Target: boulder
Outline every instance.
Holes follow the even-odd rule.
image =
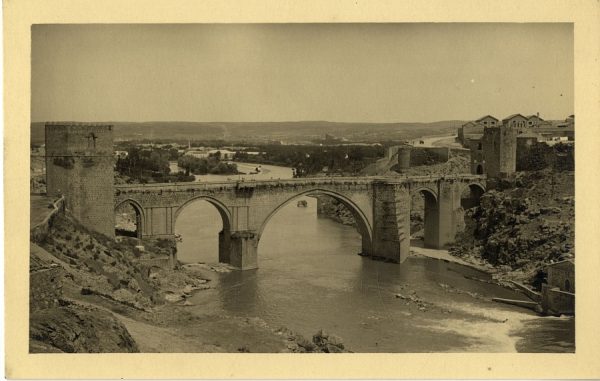
[[[164,299],[169,302],[176,302],[180,301],[184,299],[182,295],[171,293],[167,293],[166,295],[165,293]]]
[[[307,352],[312,352],[317,348],[316,345],[303,337],[302,338],[301,336],[296,338],[296,342],[298,346],[302,348]]]
[[[557,207],[540,207],[540,213],[543,214],[547,215],[548,214],[557,214],[561,213],[561,209]]]
[[[344,349],[344,345],[341,338],[335,335],[329,335],[328,340],[328,345],[332,345],[338,347],[342,349]]]
[[[323,349],[324,352],[329,353],[344,353],[343,348],[338,348],[340,347],[330,344],[326,344],[324,348]]]

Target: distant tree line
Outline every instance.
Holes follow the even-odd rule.
[[[239,152],[235,155],[237,161],[253,163],[270,164],[295,168],[295,177],[301,177],[319,173],[342,174],[357,174],[368,165],[384,156],[384,148],[378,145],[374,146],[369,145],[327,146],[299,145],[260,145],[255,148],[261,153],[257,155],[248,154],[244,152]]]
[[[180,182],[193,181],[195,177],[189,176],[182,172],[175,173],[171,173],[169,165],[169,161],[177,158],[178,154],[176,149],[172,148],[151,148],[139,147],[135,145],[125,145],[119,147],[119,150],[123,150],[128,152],[127,157],[117,159],[116,166],[116,170],[119,174],[129,178],[130,182],[148,183],[153,182]]]
[[[178,160],[178,166],[184,169],[186,175],[197,174],[195,175],[214,174],[238,174],[237,165],[234,163],[228,163],[220,160],[219,152],[217,150],[217,154],[206,158],[199,158],[188,155],[181,156]]]

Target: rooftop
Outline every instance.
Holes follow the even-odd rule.
[[[525,119],[529,119],[521,114],[517,113],[518,114],[513,114],[503,119],[503,121],[512,119],[518,116],[519,116]]]
[[[484,119],[489,117],[490,118],[494,119],[494,120],[498,121],[498,119],[490,115],[486,115],[476,120],[476,122],[478,122]]]

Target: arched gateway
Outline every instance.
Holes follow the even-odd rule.
[[[257,248],[262,233],[272,216],[281,208],[298,197],[310,195],[326,195],[332,197],[345,205],[353,215],[362,238],[362,255],[400,263],[409,255],[410,239],[410,204],[412,195],[418,193],[425,194],[426,246],[440,248],[453,241],[463,217],[461,195],[466,187],[484,187],[484,178],[480,176],[466,175],[447,177],[379,178],[372,177],[330,178],[314,178],[256,181],[232,181],[216,183],[195,183],[124,185],[115,185],[115,206],[129,201],[142,209],[141,213],[142,237],[173,237],[176,218],[186,206],[196,200],[201,199],[209,202],[217,208],[223,220],[223,229],[219,234],[219,260],[242,269],[258,268]]]

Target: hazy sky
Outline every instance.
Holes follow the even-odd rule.
[[[164,25],[37,25],[32,28],[32,121],[68,120],[87,121],[272,121],[321,120],[351,122],[410,122],[476,118],[488,113],[501,118],[513,113],[531,114],[538,112],[546,119],[562,119],[573,113],[573,24],[200,24]]]

